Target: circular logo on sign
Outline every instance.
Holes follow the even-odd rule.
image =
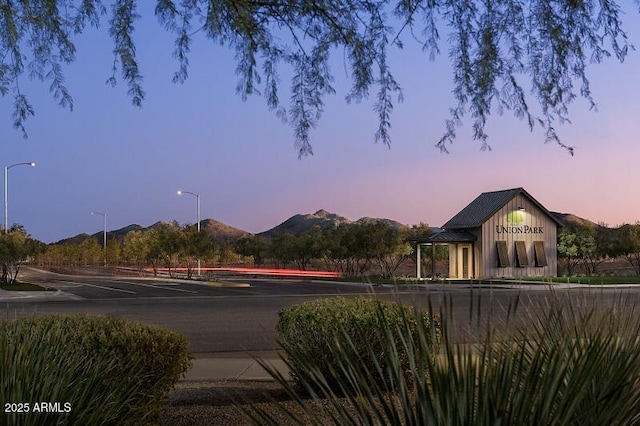
[[[510,224],[519,224],[523,222],[524,220],[524,216],[522,212],[520,211],[515,210],[510,212],[509,212],[507,216],[507,222]]]

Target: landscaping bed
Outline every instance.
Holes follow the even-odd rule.
[[[16,282],[12,284],[0,284],[0,290],[9,291],[55,291],[55,289],[52,289],[33,284]]]
[[[297,413],[302,416],[303,412],[291,399],[280,385],[274,381],[244,381],[231,380],[227,381],[197,382],[180,382],[170,393],[160,415],[159,426],[191,426],[208,425],[231,426],[252,424],[241,409],[253,404],[270,413],[276,419],[278,425],[296,424],[287,419],[277,405],[284,404],[288,409]],[[313,414],[314,419],[321,423],[332,423],[323,408],[324,401],[317,401],[308,400],[307,404]],[[324,415],[327,421],[322,421]]]
[[[274,381],[216,381],[212,382],[180,382],[170,393],[160,416],[159,424],[163,426],[210,425],[238,425],[250,423],[238,406],[253,403],[266,404],[286,400],[287,396],[285,391]]]

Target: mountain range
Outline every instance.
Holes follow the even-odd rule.
[[[295,234],[304,232],[316,226],[323,228],[336,227],[343,224],[362,223],[377,221],[382,221],[391,226],[398,227],[406,226],[394,220],[382,218],[363,217],[355,221],[340,215],[322,209],[310,214],[296,214],[278,225],[266,231],[255,234],[268,239],[279,233],[290,233]],[[246,235],[252,235],[249,232],[236,228],[214,219],[205,219],[200,222],[201,231],[209,233],[218,241],[233,242]],[[134,231],[143,231],[155,228],[161,222],[157,222],[147,227],[136,224],[132,224],[119,229],[107,232],[107,238],[124,239],[127,233]],[[598,226],[593,222],[571,214],[551,212],[564,226],[582,226],[587,225]],[[53,244],[79,244],[89,238],[102,238],[102,231],[92,235],[84,233],[58,241]]]

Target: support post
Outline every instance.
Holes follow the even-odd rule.
[[[421,244],[418,242],[416,242],[416,276],[419,281],[421,278]]]
[[[435,280],[436,276],[436,244],[434,243],[432,243],[431,259],[432,267],[432,280]]]

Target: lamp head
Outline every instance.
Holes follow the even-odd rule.
[[[183,191],[179,190],[177,191],[177,195],[182,195],[183,193]]]

